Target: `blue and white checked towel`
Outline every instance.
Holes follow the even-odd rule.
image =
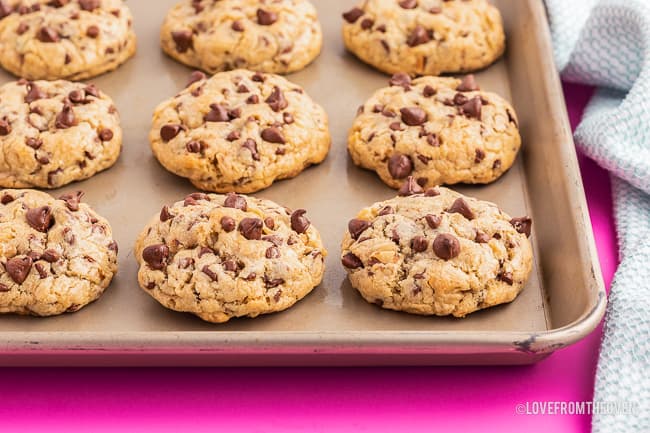
[[[575,142],[586,154],[612,173],[615,214],[621,262],[611,287],[601,351],[597,370],[594,400],[602,402],[629,402],[638,404],[635,414],[595,415],[593,421],[593,433],[650,433],[650,0],[546,0],[554,45],[556,64],[565,80],[598,86],[598,90],[589,104],[575,134]]]

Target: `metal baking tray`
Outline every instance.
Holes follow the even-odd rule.
[[[341,37],[341,13],[353,6],[350,1],[315,0],[325,35],[324,51],[313,64],[288,78],[298,83],[329,112],[333,146],[326,161],[291,180],[282,181],[257,194],[290,207],[308,209],[311,221],[321,231],[329,254],[324,282],[289,311],[250,319],[236,319],[222,325],[207,324],[194,316],[166,310],[137,286],[133,242],[146,221],[166,203],[170,203],[194,191],[190,183],[165,171],[152,156],[147,139],[153,107],[183,88],[191,70],[167,58],[159,48],[159,27],[167,10],[177,0],[163,0],[152,7],[150,2],[130,2],[139,44],[137,56],[115,71],[92,81],[116,100],[125,133],[123,153],[114,167],[90,179],[52,193],[84,189],[86,201],[110,221],[120,247],[118,276],[100,299],[77,313],[50,318],[0,316],[0,365],[352,365],[517,364],[535,362],[589,334],[597,325],[603,314],[606,300],[575,152],[559,79],[554,67],[545,13],[540,0],[503,0],[495,2],[504,16],[508,45],[504,59],[477,74],[481,88],[499,93],[513,102],[520,119],[523,147],[514,166],[498,182],[485,186],[456,186],[460,192],[495,202],[511,215],[533,216],[534,269],[527,285],[515,302],[478,312],[463,319],[416,316],[385,310],[365,302],[350,285],[339,260],[340,242],[348,220],[363,206],[396,195],[372,173],[353,166],[346,152],[346,136],[358,106],[376,89],[386,85],[388,77],[368,67],[346,52]],[[1,82],[14,79],[2,72]]]

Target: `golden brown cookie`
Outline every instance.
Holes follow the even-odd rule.
[[[307,0],[277,0],[266,2],[255,0],[183,0],[169,11],[161,29],[161,43],[164,51],[173,58],[187,65],[212,73],[242,68],[263,72],[284,74],[302,69],[317,57],[322,47],[322,34],[315,7]]]
[[[169,206],[165,206],[148,224],[138,238],[135,248],[135,256],[140,266],[138,277],[141,287],[164,306],[173,310],[193,313],[204,320],[217,323],[228,321],[232,317],[250,317],[285,310],[304,297],[321,282],[324,271],[324,259],[327,253],[316,229],[307,218],[303,209],[291,211],[270,201],[234,194],[222,195],[195,193]]]
[[[76,311],[99,297],[109,285],[117,270],[117,243],[113,240],[110,224],[85,204],[80,202],[82,192],[64,194],[56,199],[45,193],[32,190],[1,190],[0,198],[0,313],[14,313],[28,315],[47,316]]]
[[[346,47],[360,59],[382,71],[389,73],[403,72],[419,75],[438,75],[442,73],[456,73],[476,70],[487,66],[501,56],[505,47],[505,38],[501,16],[498,9],[485,0],[365,0],[358,6],[344,13],[343,37]]]
[[[529,217],[512,218],[500,210],[495,204],[471,198],[442,187],[424,190],[411,178],[400,188],[400,196],[364,208],[350,221],[342,243],[342,263],[348,273],[351,283],[367,301],[389,309],[424,315],[450,315],[462,317],[477,310],[512,301],[524,287],[532,268],[532,249],[528,238],[532,223]]]
[[[398,188],[407,176],[413,176],[421,186],[462,183],[488,183],[497,179],[513,164],[521,144],[515,111],[510,104],[497,94],[480,90],[472,75],[468,75],[462,80],[453,78],[423,77],[412,80],[405,74],[395,74],[389,82],[390,86],[379,90],[360,107],[348,136],[348,149],[355,164],[367,169],[376,171],[382,180],[391,187]]]
[[[219,73],[208,79],[201,73],[193,73],[193,82],[179,94],[159,105],[154,112],[152,128],[149,137],[154,154],[166,169],[180,176],[188,178],[197,187],[208,191],[223,192],[233,191],[247,193],[268,187],[276,180],[294,177],[310,165],[322,162],[328,153],[331,142],[326,112],[310,98],[301,87],[277,75],[256,73],[245,69]]]

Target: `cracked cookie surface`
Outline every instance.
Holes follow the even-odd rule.
[[[375,303],[384,308],[422,315],[450,315],[462,317],[477,310],[512,301],[524,287],[532,268],[532,250],[528,237],[531,229],[531,219],[526,217],[512,218],[500,210],[495,204],[467,197],[443,187],[431,188],[423,191],[411,177],[400,191],[400,196],[364,208],[349,224],[342,243],[342,263],[348,274],[351,283],[368,302]]]
[[[317,57],[322,47],[322,33],[315,7],[308,0],[278,0],[270,2],[257,0],[183,0],[169,11],[163,24],[160,37],[163,50],[173,58],[187,65],[212,73],[241,68],[245,68],[257,71],[284,74],[302,69]]]
[[[66,194],[56,199],[45,193],[32,190],[17,190],[9,189],[0,191],[0,313],[14,313],[26,315],[47,316],[76,311],[99,297],[108,286],[117,271],[117,245],[112,237],[112,231],[108,222],[96,213],[86,203],[79,203],[82,193],[78,192]]]
[[[505,38],[501,16],[498,9],[485,0],[365,0],[362,4],[344,13],[343,36],[346,47],[360,59],[386,73],[405,72],[418,75],[436,75],[472,71],[488,66],[501,56],[505,48]]]
[[[176,96],[160,104],[155,110],[149,138],[153,152],[161,164],[171,172],[188,179],[198,188],[209,191],[249,193],[268,187],[276,180],[294,177],[310,165],[322,162],[328,153],[331,142],[326,112],[298,86],[277,75],[258,73],[244,70],[219,73],[208,79],[200,72],[192,74],[191,84]]]
[[[379,90],[361,106],[348,135],[348,150],[355,164],[367,169],[374,170],[387,185],[397,189],[408,175],[413,175],[421,186],[462,183],[480,184],[494,181],[512,166],[521,145],[521,141],[515,112],[511,105],[497,94],[480,90],[471,74],[462,79],[433,77],[422,77],[412,80],[405,73],[394,74],[389,82],[390,86]]]
[[[36,187],[41,188],[57,188],[74,181],[85,179],[113,165],[119,156],[122,143],[122,132],[119,115],[111,99],[92,85],[61,80],[50,82],[21,80],[3,85],[0,89],[0,186],[14,188]]]
[[[233,194],[223,195],[195,193],[189,195],[183,200],[163,208],[149,223],[138,237],[135,247],[135,255],[139,265],[138,279],[141,287],[165,307],[173,310],[192,313],[209,322],[220,323],[235,317],[260,315],[285,310],[304,297],[321,282],[324,271],[324,260],[327,253],[322,243],[319,232],[310,223],[302,209],[292,211],[271,201]]]
[[[132,16],[130,11],[122,0],[0,0],[0,53],[0,65],[18,77],[34,80],[54,80],[59,79],[80,80],[96,76],[116,68],[134,54],[136,49],[136,37],[132,27]]]

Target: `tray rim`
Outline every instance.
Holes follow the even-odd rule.
[[[560,148],[567,165],[563,172],[576,175],[567,187],[576,226],[582,227],[584,234],[578,241],[586,256],[590,257],[591,287],[584,288],[597,294],[595,303],[576,320],[561,327],[537,332],[511,331],[325,331],[321,332],[301,331],[145,331],[112,333],[108,331],[72,332],[68,331],[50,332],[0,331],[0,364],[19,355],[36,356],[45,353],[56,356],[95,352],[128,356],[135,354],[194,354],[203,353],[260,356],[275,354],[350,354],[385,356],[395,353],[427,356],[444,353],[475,354],[514,351],[533,355],[548,354],[581,340],[597,327],[605,313],[607,296],[598,258],[584,190],[560,79],[553,61],[545,63],[541,83],[549,97],[551,108],[558,116],[553,126],[561,141],[567,144]],[[539,18],[535,31],[541,44],[540,57],[553,59],[550,33],[543,4],[535,0],[527,0],[534,15]],[[538,361],[541,357],[532,357],[531,362]],[[146,334],[146,339],[138,338]]]

